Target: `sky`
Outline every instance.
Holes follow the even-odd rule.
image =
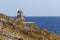
[[[9,16],[16,16],[17,15],[17,11],[20,9],[22,9],[24,14],[24,16],[60,16],[60,0],[0,0],[0,13],[3,13]]]

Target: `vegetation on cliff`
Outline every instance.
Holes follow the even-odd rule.
[[[35,25],[34,27],[32,23],[32,26],[28,25],[28,27],[26,24],[26,27],[24,23],[20,23],[16,20],[15,20],[9,16],[3,15],[5,14],[0,14],[0,40],[10,40],[8,39],[15,40],[60,40],[60,35],[54,33],[49,31],[46,29],[42,29],[37,27],[35,23]],[[15,22],[16,21],[18,22]]]

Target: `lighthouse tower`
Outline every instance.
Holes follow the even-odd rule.
[[[24,18],[22,9],[19,9],[17,12],[17,20],[20,22],[24,22]]]

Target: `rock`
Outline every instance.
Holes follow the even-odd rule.
[[[14,22],[14,19],[10,17],[3,14],[0,14],[0,40],[60,40],[60,35],[56,34],[45,29],[38,28],[36,24],[37,23],[29,22],[25,22],[23,21],[22,23],[16,22],[15,23],[16,19]],[[20,19],[19,18],[19,20],[20,20]],[[17,24],[18,23],[20,24]]]

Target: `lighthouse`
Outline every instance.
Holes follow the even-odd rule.
[[[23,11],[24,10],[20,9],[17,11],[17,21],[22,22],[24,22],[25,18],[24,20]]]

